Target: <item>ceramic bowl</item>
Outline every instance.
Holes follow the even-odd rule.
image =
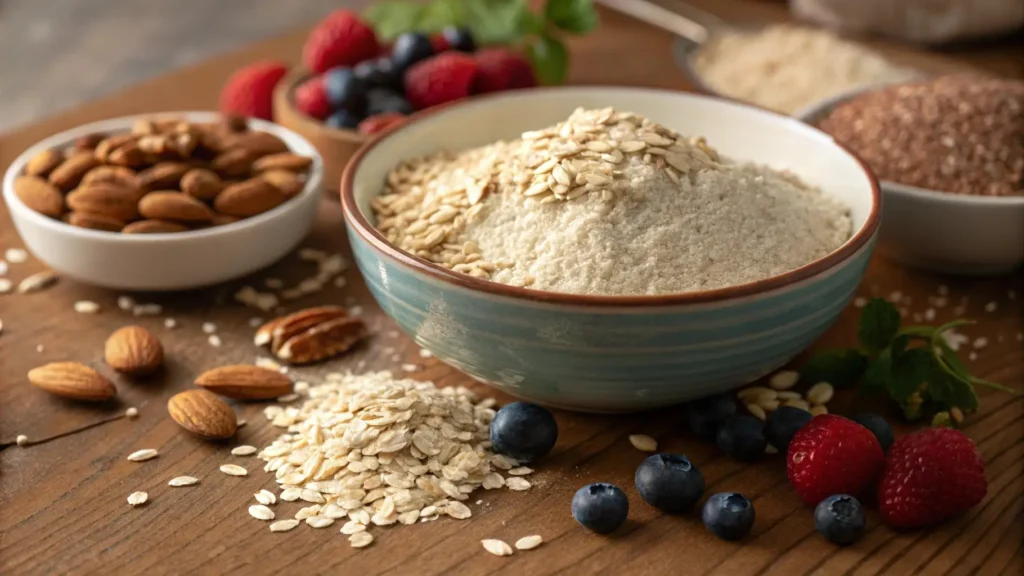
[[[379,305],[420,345],[444,361],[515,396],[555,407],[598,412],[632,411],[673,404],[742,386],[779,368],[819,337],[833,322],[855,292],[870,257],[879,220],[879,194],[876,182],[860,161],[822,133],[798,121],[749,106],[686,93],[634,88],[589,87],[540,89],[496,94],[412,117],[411,121],[370,143],[353,158],[342,182],[343,209],[356,261]],[[850,206],[855,232],[849,241],[828,256],[783,275],[725,289],[660,296],[584,296],[517,288],[456,273],[396,249],[373,226],[371,199],[379,193],[387,172],[399,161],[444,149],[462,149],[505,139],[561,121],[577,107],[613,107],[641,114],[684,134],[703,136],[726,156],[788,169]]]
[[[908,265],[944,273],[970,275],[993,275],[1006,273],[1024,264],[1024,196],[1004,197],[972,196],[939,192],[882,180],[881,185],[884,207],[878,243],[878,250],[890,258]],[[837,106],[868,89],[849,91],[801,110],[794,116],[813,126],[823,119]]]
[[[43,150],[70,146],[79,137],[95,133],[127,132],[139,118],[179,118],[193,122],[213,122],[221,116],[213,112],[175,112],[122,117],[88,124],[51,136],[22,153],[8,168],[3,181],[3,195],[15,226],[27,248],[48,266],[62,275],[90,284],[124,290],[163,291],[187,289],[211,285],[243,276],[270,265],[294,249],[310,231],[321,196],[322,161],[314,146],[294,132],[265,121],[250,120],[250,129],[272,133],[282,139],[294,153],[314,158],[305,187],[296,197],[265,213],[230,224],[201,230],[163,234],[121,234],[75,227],[32,211],[19,200],[13,190],[14,179],[21,174],[27,161]]]

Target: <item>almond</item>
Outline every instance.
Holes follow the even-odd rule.
[[[94,150],[105,137],[105,134],[96,133],[92,133],[79,137],[75,142],[75,148],[82,150]]]
[[[78,186],[85,174],[98,165],[99,161],[95,158],[93,154],[87,151],[83,151],[74,154],[63,161],[60,165],[53,169],[49,176],[49,181],[62,190],[70,190]]]
[[[145,165],[147,161],[149,153],[143,150],[143,145],[141,137],[138,142],[130,142],[111,151],[106,160],[111,164],[132,167],[139,167]]]
[[[56,218],[60,217],[64,207],[64,200],[63,196],[56,186],[40,177],[34,176],[19,176],[14,181],[13,186],[15,194],[27,207],[39,213]]]
[[[272,399],[287,394],[291,392],[291,380],[285,375],[270,369],[249,365],[233,365],[213,369],[203,373],[195,381],[196,385],[220,395],[243,400],[257,400]]]
[[[179,223],[161,220],[148,219],[133,222],[124,227],[121,232],[127,234],[143,234],[166,233],[173,233],[187,231],[187,227]]]
[[[226,177],[244,176],[249,173],[252,165],[253,157],[249,151],[239,148],[233,148],[219,154],[210,162],[210,168],[221,176]]]
[[[172,419],[183,428],[200,437],[210,439],[222,439],[229,438],[234,435],[237,429],[237,418],[231,407],[215,394],[202,389],[195,389],[181,392],[171,397],[168,403],[168,411]]]
[[[271,349],[276,355],[286,341],[324,322],[347,316],[347,311],[343,308],[335,306],[325,306],[305,309],[282,318],[274,327],[272,333]]]
[[[139,191],[108,183],[97,183],[78,188],[67,195],[66,200],[68,207],[75,211],[101,215],[124,220],[132,220],[138,218]]]
[[[80,185],[87,185],[103,183],[114,184],[124,188],[129,188],[135,190],[141,189],[137,174],[129,168],[121,166],[98,166],[89,171],[83,178]]]
[[[126,326],[115,331],[106,341],[104,354],[106,363],[116,370],[120,372],[132,375],[140,375],[152,373],[162,366],[164,357],[163,349],[159,340],[146,329],[139,326]]]
[[[258,159],[253,164],[253,170],[258,173],[270,170],[286,170],[294,172],[299,172],[304,171],[310,167],[312,163],[311,158],[287,152],[268,155]]]
[[[248,130],[248,121],[246,117],[238,114],[228,113],[221,116],[220,120],[217,124],[217,127],[228,133],[238,133]]]
[[[224,225],[231,224],[240,220],[239,217],[215,213],[210,225],[214,226],[220,226]]]
[[[138,204],[139,211],[145,218],[186,222],[209,222],[212,218],[214,213],[205,204],[191,197],[176,191],[159,191],[149,193],[140,200]]]
[[[267,155],[288,152],[289,150],[287,146],[281,139],[274,135],[266,132],[252,131],[247,131],[234,134],[228,136],[226,144],[231,148],[239,148],[247,151],[253,159]]]
[[[134,143],[139,138],[135,135],[129,134],[116,134],[108,137],[102,140],[95,146],[94,153],[95,158],[101,162],[105,163],[109,161],[109,157],[112,152],[120,147],[130,143]]]
[[[281,347],[277,354],[279,358],[293,364],[305,364],[320,361],[344,353],[367,336],[367,330],[362,321],[357,318],[349,317],[342,317],[322,323],[287,341]]]
[[[32,157],[26,164],[24,170],[26,175],[45,177],[54,169],[63,162],[64,159],[61,153],[53,149],[49,149],[41,152]]]
[[[112,382],[88,366],[77,362],[56,362],[32,369],[28,373],[28,378],[31,384],[56,395],[74,399],[92,401],[101,401],[113,398],[116,394],[116,389]]]
[[[184,175],[191,169],[191,165],[181,162],[161,162],[138,173],[138,178],[142,187],[152,190],[159,189],[176,188]]]
[[[194,168],[185,173],[180,180],[180,187],[182,192],[187,195],[200,200],[211,201],[222,191],[224,184],[220,177],[213,171],[201,168]]]
[[[273,185],[287,197],[290,198],[298,194],[303,190],[305,183],[299,175],[290,171],[273,169],[275,170],[269,170],[261,174],[262,178]]]
[[[218,212],[232,216],[245,217],[253,216],[267,211],[278,206],[287,200],[286,196],[274,186],[265,180],[258,178],[248,180],[228,186],[217,196],[214,202],[214,207]]]
[[[66,216],[66,222],[74,226],[90,229],[115,232],[120,232],[125,226],[125,222],[117,218],[98,214],[94,214],[83,212],[72,212]]]

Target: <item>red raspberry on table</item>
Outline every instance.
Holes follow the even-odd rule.
[[[884,465],[884,454],[875,436],[865,427],[851,420],[835,415],[821,415],[816,417],[797,432],[789,445],[787,455],[787,473],[790,482],[806,504],[815,505],[828,496],[838,494],[860,495],[873,486]]]
[[[321,73],[338,66],[352,66],[364,60],[375,57],[379,52],[379,45],[373,29],[359,18],[356,13],[346,10],[336,10],[324,18],[311,32],[303,48],[302,59],[304,66],[313,72]]]
[[[983,462],[972,440],[958,430],[947,428],[931,428],[899,438],[889,450],[878,492],[879,512],[884,523],[897,528],[913,528],[929,526],[963,513],[980,502],[986,496],[987,486]]]
[[[294,97],[295,104],[298,109],[309,116],[321,120],[327,117],[330,113],[330,107],[327,99],[325,87],[322,76],[316,76],[304,82],[295,88]]]
[[[474,55],[478,66],[478,71],[473,88],[474,93],[485,93],[537,86],[536,76],[531,64],[522,54],[510,50],[499,48],[481,50]]]
[[[415,109],[421,109],[466,97],[470,95],[472,85],[478,67],[472,56],[459,52],[452,51],[431,57],[412,66],[405,74],[405,93],[407,99]]]
[[[268,120],[272,120],[273,104],[273,91],[276,85],[285,74],[287,70],[284,64],[276,61],[265,61],[252,64],[237,70],[228,78],[220,94],[220,110],[225,113],[231,113]]]
[[[361,121],[357,128],[358,132],[362,134],[369,135],[379,133],[392,126],[404,122],[406,117],[402,114],[398,112],[386,112],[384,113],[371,116]]]

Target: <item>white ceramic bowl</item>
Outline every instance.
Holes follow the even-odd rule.
[[[878,250],[893,259],[909,265],[944,273],[974,275],[990,275],[1006,273],[1024,264],[1024,196],[1006,197],[972,196],[939,192],[883,180],[880,184],[883,197],[882,219]],[[871,88],[861,88],[838,95],[796,112],[796,117],[812,125],[823,119],[838,105]]]
[[[265,213],[230,224],[201,230],[169,234],[119,234],[76,227],[32,211],[19,200],[13,190],[14,179],[23,172],[26,162],[42,150],[69,146],[80,136],[95,133],[127,132],[138,118],[178,118],[193,122],[211,122],[220,116],[214,112],[174,112],[122,117],[88,124],[49,137],[24,152],[8,168],[3,181],[3,195],[13,221],[27,248],[54,271],[89,284],[125,290],[163,291],[188,289],[215,284],[246,275],[269,265],[293,250],[311,230],[321,193],[323,165],[321,157],[312,145],[292,131],[271,123],[254,119],[250,120],[250,129],[272,133],[282,139],[294,153],[314,158],[305,187],[296,197]]]

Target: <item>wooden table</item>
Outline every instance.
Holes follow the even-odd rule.
[[[677,408],[642,415],[611,417],[557,413],[561,434],[554,452],[540,464],[529,492],[482,491],[472,519],[376,530],[377,540],[370,548],[355,551],[334,528],[274,534],[245,512],[254,492],[274,484],[257,460],[229,456],[230,446],[241,443],[264,446],[276,436],[256,403],[235,406],[248,423],[231,444],[204,443],[185,434],[167,417],[165,402],[172,393],[188,388],[198,372],[228,363],[253,362],[259,351],[251,344],[253,311],[231,302],[234,289],[268,276],[297,280],[309,274],[309,264],[290,257],[265,272],[231,285],[172,295],[133,295],[139,302],[160,302],[165,310],[162,316],[136,319],[116,307],[117,293],[65,280],[38,294],[0,296],[0,439],[9,444],[19,433],[36,440],[67,434],[26,448],[6,444],[0,453],[0,574],[548,574],[555,573],[772,575],[817,574],[1024,574],[1024,400],[982,391],[981,412],[968,418],[965,425],[986,460],[990,491],[984,502],[964,517],[930,530],[899,534],[879,525],[872,511],[867,535],[851,548],[837,549],[815,534],[812,517],[787,484],[781,457],[746,466],[723,458],[711,444],[686,434]],[[863,284],[860,296],[902,294],[910,314],[923,312],[941,284],[949,287],[951,305],[938,310],[938,322],[951,319],[955,305],[980,322],[965,332],[990,340],[969,365],[981,377],[1019,386],[1024,380],[1024,345],[1020,343],[1024,273],[994,279],[953,279],[907,270],[876,257]],[[642,502],[632,486],[633,471],[644,456],[625,439],[632,432],[656,436],[662,450],[686,453],[703,469],[711,492],[740,490],[754,500],[758,518],[751,536],[743,543],[723,543],[705,531],[696,515],[664,516]],[[140,112],[210,107],[227,72],[261,56],[295,59],[304,34],[297,32],[159,79],[0,138],[0,166],[5,166],[24,148],[46,135],[97,118]],[[118,378],[120,404],[101,408],[62,401],[28,385],[24,374],[31,368],[49,361],[76,360],[102,367],[102,342],[115,328],[135,321],[149,327],[163,339],[169,360],[165,375],[136,385]],[[668,56],[670,36],[606,11],[601,32],[573,43],[573,81],[686,88]],[[404,362],[422,367],[414,376],[444,385],[466,384],[488,395],[491,391],[436,360],[421,358],[415,345],[376,307],[353,268],[346,288],[332,288],[294,304],[341,303],[361,305],[374,335],[369,346],[330,364],[293,372],[311,380],[324,372],[355,368],[365,360],[367,369],[395,369]],[[612,481],[625,489],[632,505],[629,522],[613,537],[599,537],[578,527],[568,512],[571,495],[579,486],[592,481]],[[338,203],[325,199],[316,229],[306,245],[347,253]],[[545,538],[542,548],[503,559],[484,553],[480,538],[516,539],[536,532]],[[818,344],[823,347],[852,344],[857,313],[852,307]],[[0,247],[22,246],[3,209]],[[140,448],[159,448],[160,457],[142,464],[125,461],[128,454]],[[248,465],[250,476],[235,479],[216,470],[228,461]],[[76,314],[71,305],[86,298],[104,306],[96,316]],[[166,480],[184,473],[202,479],[192,488],[168,488]],[[42,267],[32,260],[12,266],[7,276],[17,280]],[[213,321],[225,345],[213,349],[199,326]],[[125,500],[136,489],[150,492],[149,505],[133,510]],[[831,406],[840,412],[857,408],[846,395]],[[117,418],[128,405],[140,409],[138,419]],[[299,506],[282,502],[277,508],[283,518]],[[176,317],[179,328],[164,329],[163,317]],[[997,312],[984,311],[989,302],[996,302]]]

